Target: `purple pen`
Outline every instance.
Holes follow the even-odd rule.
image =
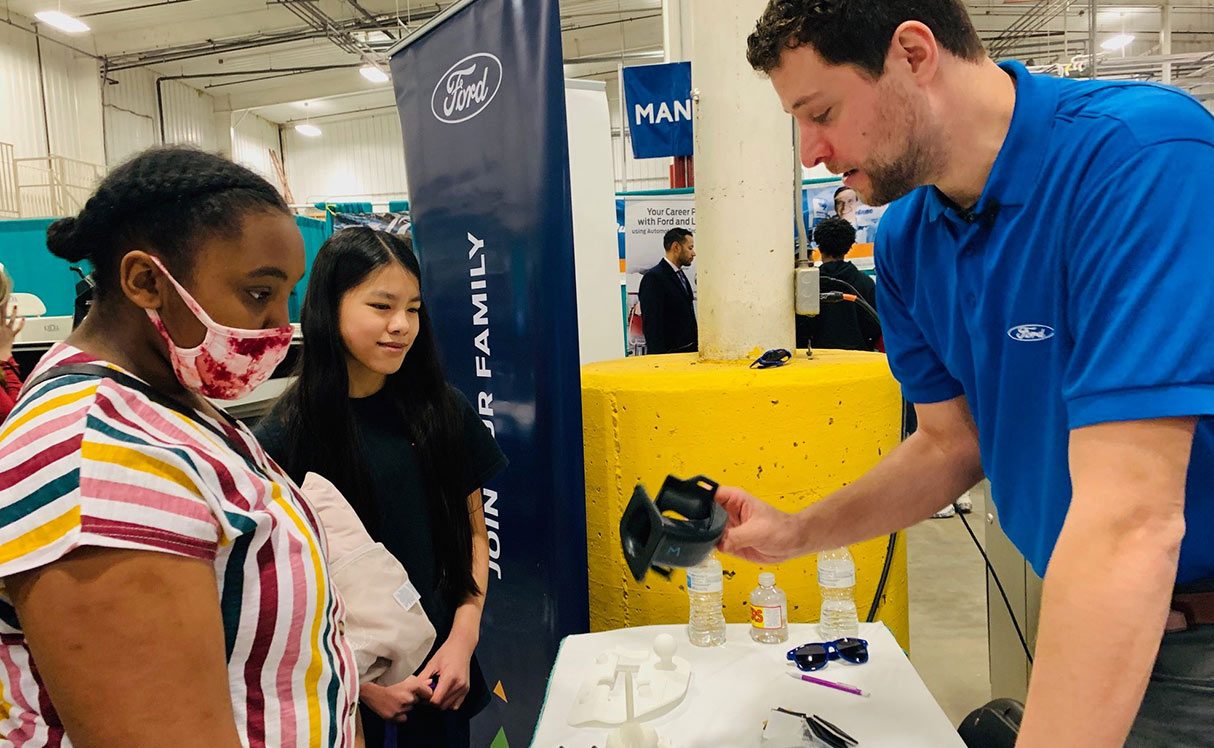
[[[850,685],[818,678],[798,672],[787,672],[789,676],[802,681],[826,687],[864,697],[869,697],[869,693],[858,688]]]

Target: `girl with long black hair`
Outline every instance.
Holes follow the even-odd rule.
[[[418,674],[392,686],[364,683],[360,694],[367,745],[383,745],[388,723],[395,723],[398,746],[468,746],[470,718],[488,704],[489,692],[474,655],[488,578],[488,539],[482,505],[481,486],[507,464],[504,456],[468,401],[445,380],[421,288],[421,271],[408,239],[360,226],[338,232],[322,247],[313,265],[301,317],[304,345],[297,379],[256,430],[267,451],[299,482],[308,471],[327,477],[347,498],[374,539],[382,543],[404,566],[437,633],[434,650]]]

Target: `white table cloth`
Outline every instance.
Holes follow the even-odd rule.
[[[674,748],[741,748],[760,745],[763,721],[774,706],[820,716],[845,730],[867,748],[965,748],[962,741],[887,628],[882,623],[860,624],[860,636],[869,642],[870,662],[855,667],[836,660],[811,675],[859,687],[872,695],[861,697],[789,678],[786,652],[795,645],[819,641],[816,624],[792,624],[788,642],[768,646],[751,641],[747,624],[729,624],[725,646],[712,648],[693,647],[688,641],[683,625],[641,627],[567,637],[562,643],[549,683],[545,702],[532,745],[538,748],[604,748],[609,727],[574,728],[567,721],[587,669],[598,654],[616,647],[651,651],[654,636],[669,632],[679,644],[676,656],[690,660],[693,673],[687,697],[672,711],[646,723]]]

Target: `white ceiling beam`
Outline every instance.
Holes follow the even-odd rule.
[[[248,90],[236,90],[228,93],[232,110],[255,108],[372,91],[382,87],[368,82],[360,76],[356,70],[301,75],[297,80],[288,79],[284,82],[267,81],[262,84],[249,84]]]
[[[110,56],[143,52],[151,52],[161,48],[203,43],[209,40],[220,40],[260,32],[286,31],[292,29],[302,29],[302,25],[297,19],[281,10],[269,10],[261,9],[256,11],[207,17],[172,23],[110,31],[99,29],[94,34],[99,53]]]

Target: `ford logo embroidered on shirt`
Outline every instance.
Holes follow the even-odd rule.
[[[1011,339],[1022,342],[1032,342],[1043,341],[1053,337],[1055,333],[1054,329],[1050,326],[1039,324],[1024,324],[1013,327],[1006,332]]]
[[[432,95],[432,112],[438,120],[451,124],[461,123],[471,119],[486,109],[499,90],[503,77],[502,64],[496,56],[488,53],[476,53],[464,58],[451,67],[439,80]]]

